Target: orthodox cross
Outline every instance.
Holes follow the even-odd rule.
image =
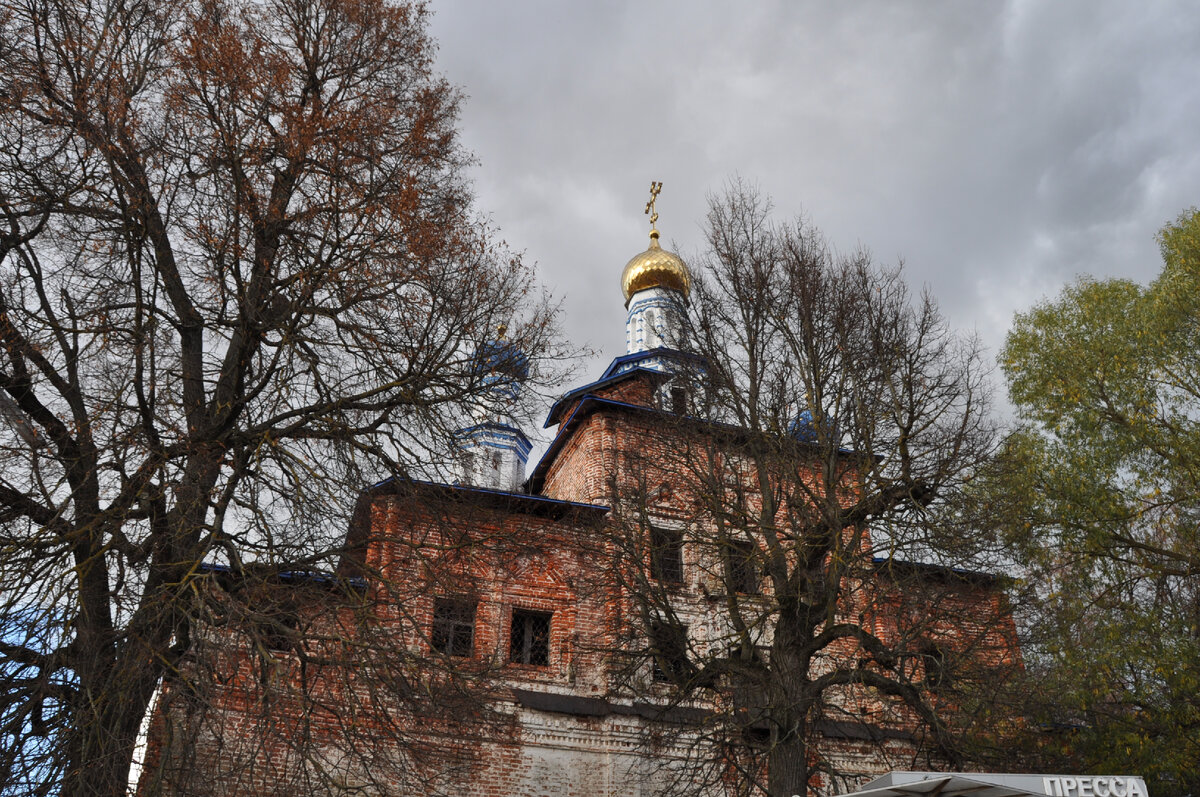
[[[644,213],[651,214],[650,223],[652,228],[655,227],[658,217],[655,207],[656,199],[662,188],[662,181],[656,182],[652,181],[650,190],[651,194],[650,201],[647,202]]]

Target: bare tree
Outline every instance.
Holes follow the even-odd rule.
[[[626,628],[626,689],[707,710],[699,724],[685,725],[702,769],[690,769],[687,778],[738,784],[743,792],[785,797],[814,788],[821,778],[861,775],[839,763],[834,735],[876,748],[880,760],[893,765],[960,766],[966,753],[958,734],[983,716],[971,682],[994,684],[1017,664],[1014,629],[996,579],[960,567],[980,552],[980,540],[942,530],[935,518],[953,509],[958,493],[996,445],[985,370],[976,342],[951,332],[929,294],[911,297],[898,269],[879,268],[863,253],[836,257],[805,223],[774,224],[768,201],[739,183],[709,205],[708,248],[694,275],[690,326],[672,385],[692,393],[690,407],[632,423],[627,454],[615,481],[617,572],[634,606]]]
[[[551,354],[551,312],[532,290],[530,274],[473,214],[455,127],[459,94],[433,72],[423,4],[381,0],[269,0],[246,4],[211,0],[6,0],[0,7],[0,120],[6,145],[0,153],[0,341],[0,530],[3,625],[0,635],[4,777],[12,793],[123,794],[140,725],[162,676],[185,678],[208,643],[212,619],[247,615],[263,640],[292,633],[257,586],[217,589],[209,561],[228,568],[232,585],[270,584],[282,574],[332,569],[359,489],[383,474],[407,474],[415,461],[437,461],[459,419],[497,393],[471,354],[499,325],[535,363]],[[361,604],[344,585],[332,590],[338,622],[354,624]]]

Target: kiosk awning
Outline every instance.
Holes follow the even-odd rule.
[[[1149,797],[1143,778],[1134,776],[1111,776],[987,773],[943,773],[895,771],[868,783],[859,791],[846,797]]]

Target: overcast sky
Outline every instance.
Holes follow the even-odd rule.
[[[665,183],[658,204],[663,243],[686,257],[699,248],[706,197],[739,174],[772,196],[780,219],[803,213],[842,251],[865,245],[883,262],[904,258],[910,283],[929,286],[955,327],[976,330],[995,355],[1013,316],[1082,274],[1150,280],[1161,265],[1154,234],[1183,209],[1200,203],[1200,5],[1188,2],[963,2],[631,2],[435,0],[431,33],[440,43],[437,68],[468,95],[460,125],[466,144],[480,160],[473,172],[479,204],[563,303],[565,333],[599,353],[580,376],[594,378],[611,358],[624,353],[624,312],[618,277],[626,261],[647,245],[644,208],[651,179]]]

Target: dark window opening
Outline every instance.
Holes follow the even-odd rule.
[[[754,666],[759,666],[765,663],[769,657],[769,647],[760,645],[752,645],[747,648],[740,644],[733,644],[728,651],[728,658],[736,664],[748,664]]]
[[[454,598],[436,598],[435,603],[431,639],[431,647],[436,651],[450,656],[469,657],[473,655],[473,640],[477,603],[468,599]]]
[[[280,609],[260,618],[257,624],[257,630],[258,636],[265,648],[272,651],[287,652],[295,649],[298,641],[299,631],[299,618],[296,612],[284,609]]]
[[[510,662],[539,666],[547,666],[549,662],[550,634],[552,613],[517,609],[513,609],[512,614],[510,638]]]
[[[686,680],[689,668],[687,635],[688,627],[685,625],[658,620],[652,622],[650,629],[650,652],[652,660],[652,676],[654,681],[679,683]]]
[[[755,594],[759,593],[759,577],[756,559],[757,548],[753,542],[742,540],[729,540],[728,581],[730,589],[735,593]]]
[[[924,670],[924,685],[931,689],[938,689],[950,685],[950,676],[949,667],[945,651],[936,646],[930,645],[923,649],[921,656],[921,660]]]
[[[670,412],[681,415],[686,414],[688,410],[687,391],[683,386],[672,386],[670,389]]]
[[[651,576],[664,584],[678,585],[683,583],[683,536],[680,530],[651,527]]]
[[[763,723],[757,723],[743,729],[743,737],[747,745],[756,749],[769,749],[771,742],[771,733],[770,728]]]

